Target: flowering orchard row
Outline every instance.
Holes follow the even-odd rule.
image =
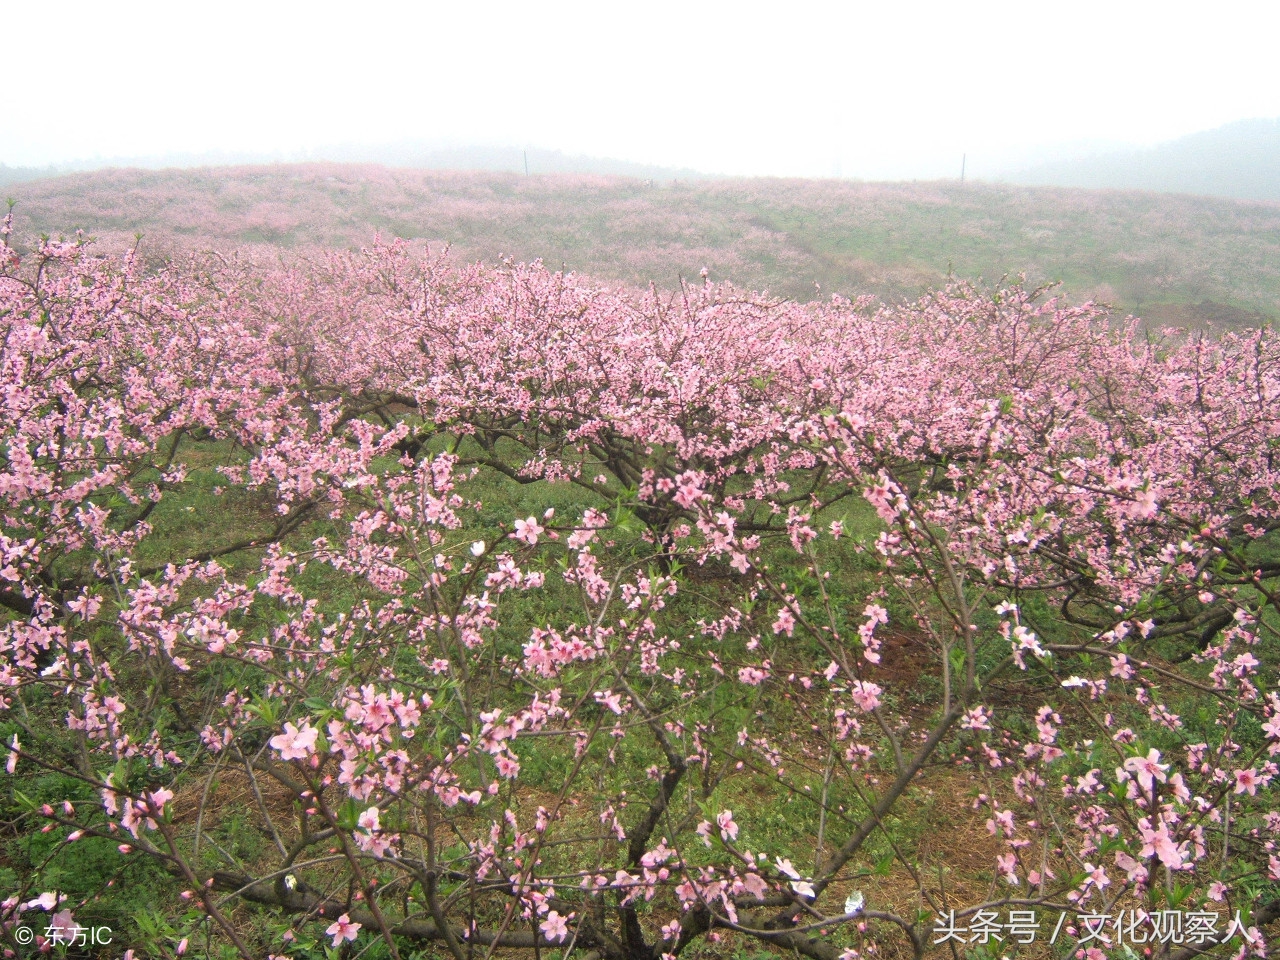
[[[45,242],[21,259],[7,247],[0,283],[0,667],[11,818],[20,834],[55,834],[54,855],[27,863],[0,911],[8,941],[50,912],[90,927],[118,890],[52,890],[44,872],[62,853],[104,844],[124,864],[150,860],[172,883],[172,938],[209,937],[244,958],[380,939],[393,958],[431,942],[460,960],[511,948],[579,950],[595,958],[654,960],[731,933],[822,960],[895,946],[919,957],[930,948],[932,916],[1008,908],[1158,916],[1171,909],[1242,914],[1224,950],[1264,955],[1280,877],[1275,806],[1280,699],[1276,692],[1280,347],[1270,333],[1161,344],[1139,339],[1092,306],[1072,307],[1018,287],[987,294],[958,285],[909,305],[773,302],[710,283],[665,294],[605,290],[537,266],[457,267],[395,244],[268,265],[205,255],[152,271],[73,243]],[[913,795],[977,775],[993,853],[982,897],[961,904],[894,829]],[[908,904],[863,899],[873,853],[918,888]],[[786,801],[795,815],[766,823],[768,807]],[[233,843],[232,818],[260,842]]]

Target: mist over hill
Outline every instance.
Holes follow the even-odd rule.
[[[378,234],[425,241],[464,260],[539,260],[605,281],[670,289],[706,268],[713,279],[797,300],[870,293],[888,300],[912,298],[955,277],[992,283],[1024,273],[1031,283],[1058,282],[1072,300],[1096,299],[1159,324],[1251,325],[1280,313],[1280,204],[1136,191],[1104,191],[951,181],[873,184],[833,180],[643,178],[577,174],[469,173],[337,164],[276,165],[175,170],[102,170],[12,185],[6,192],[16,199],[14,234],[17,243],[82,229],[105,244],[130,244],[142,233],[144,254],[161,255],[192,247],[359,247]]]
[[[629,177],[643,180],[706,179],[716,176],[686,167],[668,167],[611,158],[569,154],[556,150],[502,146],[458,146],[444,147],[418,142],[404,142],[377,147],[345,146],[330,148],[324,151],[325,158],[344,163],[372,163],[386,166],[426,170],[487,171],[535,175],[564,173]]]
[[[1038,164],[1002,175],[999,179],[1019,184],[1161,191],[1280,202],[1280,118],[1245,120],[1190,135],[1143,150],[1110,152],[1093,156]]]
[[[250,152],[205,152],[117,158],[91,158],[44,166],[9,166],[0,161],[0,187],[73,173],[125,168],[155,170],[321,162],[351,164],[367,164],[424,170],[504,172],[529,175],[578,174],[628,177],[643,180],[689,180],[714,178],[718,176],[690,168],[654,165],[604,157],[570,154],[551,149],[476,145],[441,145],[423,141],[402,141],[383,145],[337,144],[309,150],[284,153]]]

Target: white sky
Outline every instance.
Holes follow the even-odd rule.
[[[895,177],[956,176],[964,152],[971,172],[1051,144],[1085,141],[1151,143],[1243,118],[1280,116],[1280,83],[1276,71],[1280,5],[1271,0],[1190,4],[1187,0],[1082,2],[948,0],[941,2],[614,3],[598,2],[347,3],[205,0],[41,4],[12,0],[0,18],[4,55],[0,86],[0,163],[23,165],[214,151],[294,154],[335,144],[429,141],[441,144],[527,146],[727,173],[828,176]]]

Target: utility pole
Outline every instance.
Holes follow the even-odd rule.
[[[523,151],[524,167],[524,172],[526,177],[528,177],[529,173],[527,149]]]
[[[965,180],[965,171],[967,158],[967,154],[962,154],[962,166],[960,180],[962,184]]]

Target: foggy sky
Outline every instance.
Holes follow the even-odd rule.
[[[1280,4],[1226,2],[1189,8],[1166,2],[819,3],[745,4],[741,2],[620,4],[590,3],[344,4],[168,1],[160,3],[20,3],[4,12],[4,117],[0,124],[0,161],[10,166],[209,152],[323,156],[324,146],[419,141],[445,145],[527,146],[728,174],[899,178],[956,176],[964,153],[975,176],[1058,145],[1146,145],[1242,118],[1280,115],[1272,45],[1280,30]]]

